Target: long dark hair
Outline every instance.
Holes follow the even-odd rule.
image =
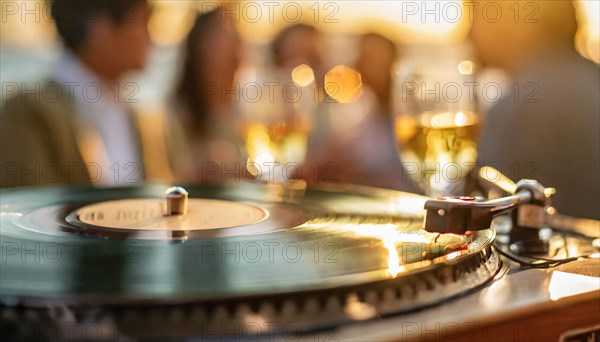
[[[198,15],[187,37],[184,49],[184,60],[180,80],[175,90],[175,98],[177,102],[190,116],[192,127],[188,127],[194,132],[201,135],[208,131],[210,110],[205,93],[206,78],[203,71],[202,63],[205,51],[202,50],[203,46],[199,42],[206,40],[221,24],[222,15],[220,8],[215,10]]]

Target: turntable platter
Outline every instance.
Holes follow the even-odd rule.
[[[131,306],[176,304],[199,305],[207,309],[225,305],[234,313],[246,305],[260,311],[264,303],[274,303],[279,310],[290,300],[304,308],[307,298],[326,306],[333,297],[338,301],[336,314],[329,313],[320,319],[336,321],[355,318],[357,303],[366,302],[377,310],[366,316],[406,311],[440,302],[486,283],[501,269],[500,261],[490,247],[495,235],[491,229],[462,236],[432,234],[421,229],[424,197],[399,192],[358,187],[336,186],[307,190],[300,199],[288,200],[265,185],[240,184],[233,186],[186,186],[190,196],[189,216],[182,224],[181,217],[163,216],[158,208],[166,186],[155,185],[136,188],[98,189],[64,188],[4,191],[1,222],[3,264],[0,285],[2,302],[6,304],[25,303],[30,306],[44,306],[50,303],[68,303],[72,305]],[[296,313],[292,321],[315,320],[314,314],[304,310],[305,317],[301,320]],[[139,214],[118,217],[115,208]]]

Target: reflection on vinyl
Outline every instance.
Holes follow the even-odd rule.
[[[406,311],[440,302],[486,283],[500,270],[500,261],[490,247],[495,235],[491,229],[460,236],[431,234],[422,229],[424,197],[392,191],[349,186],[336,186],[307,189],[299,194],[284,185],[237,184],[230,186],[186,186],[189,196],[186,215],[165,215],[164,185],[153,185],[135,188],[97,189],[61,188],[3,191],[2,222],[2,277],[0,281],[2,305],[40,307],[60,303],[78,306],[118,306],[132,323],[150,307],[159,307],[163,310],[187,308],[189,314],[198,310],[203,322],[222,319],[232,322],[251,314],[265,320],[275,317],[308,325],[335,323]]]

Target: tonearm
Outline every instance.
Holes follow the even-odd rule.
[[[539,229],[547,225],[560,230],[565,230],[592,238],[600,238],[600,221],[570,218],[559,214],[550,204],[550,198],[556,191],[552,188],[546,188],[537,181],[533,180],[522,180],[515,184],[496,170],[490,167],[483,167],[477,170],[477,187],[486,189],[495,198],[487,200],[469,196],[443,197],[426,201],[425,206],[426,214],[424,222],[424,229],[430,232],[458,234],[462,235],[469,231],[476,231],[490,228],[493,218],[516,210],[513,223],[514,227],[519,227]],[[569,222],[565,225],[560,223],[566,220]],[[488,175],[494,175],[493,179]]]

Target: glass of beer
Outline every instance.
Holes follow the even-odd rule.
[[[243,139],[245,151],[247,155],[246,169],[254,178],[264,182],[285,182],[301,176],[301,166],[306,157],[308,145],[308,136],[311,128],[312,116],[317,104],[314,98],[314,84],[298,84],[286,75],[278,74],[276,70],[263,70],[258,78],[251,82],[242,83],[249,89],[242,89],[242,93],[247,92],[248,99],[242,101],[240,128],[240,133]],[[259,97],[253,92],[260,93]]]
[[[428,54],[432,57],[421,56],[407,59],[398,64],[394,88],[394,120],[397,149],[404,167],[405,177],[413,179],[429,197],[457,195],[463,194],[466,179],[469,172],[474,168],[477,156],[477,140],[480,119],[477,113],[477,84],[474,80],[474,63],[468,58],[444,58],[437,54]]]

